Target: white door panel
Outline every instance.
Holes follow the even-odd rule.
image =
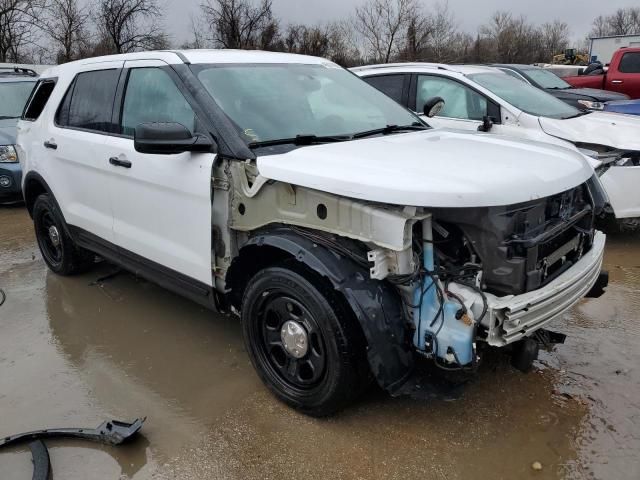
[[[212,286],[211,251],[211,201],[210,194],[211,170],[215,156],[209,153],[166,155],[141,154],[135,151],[132,138],[110,137],[107,142],[108,156],[131,161],[131,169],[112,165],[113,179],[111,186],[111,194],[114,213],[115,242],[121,247],[154,262]]]
[[[108,188],[110,172],[108,158],[103,148],[108,136],[95,133],[55,127],[49,130],[50,134],[47,140],[57,145],[57,150],[49,150],[51,163],[47,170],[48,176],[52,177],[51,184],[56,186],[55,194],[62,209],[66,222],[71,225],[81,228],[108,241],[113,242],[113,215]]]
[[[630,166],[614,166],[609,169],[601,178],[602,183],[606,190],[614,210],[616,218],[623,218],[640,217],[640,167]]]

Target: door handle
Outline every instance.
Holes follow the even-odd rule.
[[[130,161],[121,159],[117,157],[112,157],[109,159],[109,163],[115,166],[118,166],[126,168],[131,168],[132,164]]]
[[[610,83],[615,84],[623,84],[623,81],[621,80],[612,80],[612,82]]]
[[[45,141],[44,143],[44,147],[50,149],[56,150],[57,148],[57,144],[53,141]]]

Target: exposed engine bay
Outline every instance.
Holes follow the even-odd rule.
[[[432,360],[441,368],[455,370],[474,368],[477,361],[476,341],[500,347],[529,338],[583,297],[598,283],[607,286],[600,272],[605,236],[594,229],[595,221],[607,206],[607,197],[595,175],[585,183],[558,194],[508,206],[451,208],[400,207],[352,200],[279,182],[270,183],[261,178],[249,164],[234,164],[224,171],[235,187],[222,190],[232,193],[230,227],[238,233],[228,242],[240,249],[264,229],[283,228],[343,258],[348,258],[372,279],[391,285],[399,294],[408,344],[414,353]],[[224,260],[236,254],[216,255],[220,279],[225,273]]]

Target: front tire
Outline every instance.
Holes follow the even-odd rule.
[[[72,275],[86,271],[93,265],[95,258],[94,254],[77,246],[68,234],[64,220],[55,202],[49,194],[41,194],[35,201],[33,209],[33,215],[36,238],[43,258],[48,267],[58,275]]]
[[[324,286],[319,278],[299,265],[286,264],[261,270],[250,280],[243,297],[242,308],[242,321],[245,344],[253,365],[264,383],[278,398],[290,406],[312,416],[327,416],[343,408],[357,397],[368,383],[369,375],[364,338],[356,319],[342,298],[333,290]]]

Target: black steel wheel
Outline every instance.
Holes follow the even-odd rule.
[[[253,364],[264,383],[284,402],[310,415],[323,416],[331,414],[344,407],[362,391],[362,386],[368,383],[369,376],[363,336],[352,313],[343,301],[321,284],[320,280],[300,267],[291,264],[262,270],[251,279],[243,297],[242,316],[245,343]]]
[[[67,232],[66,226],[56,204],[48,194],[42,194],[34,201],[33,216],[36,238],[44,261],[51,270],[60,275],[70,275],[84,271],[91,267],[95,258],[94,254],[77,246],[70,237]]]

